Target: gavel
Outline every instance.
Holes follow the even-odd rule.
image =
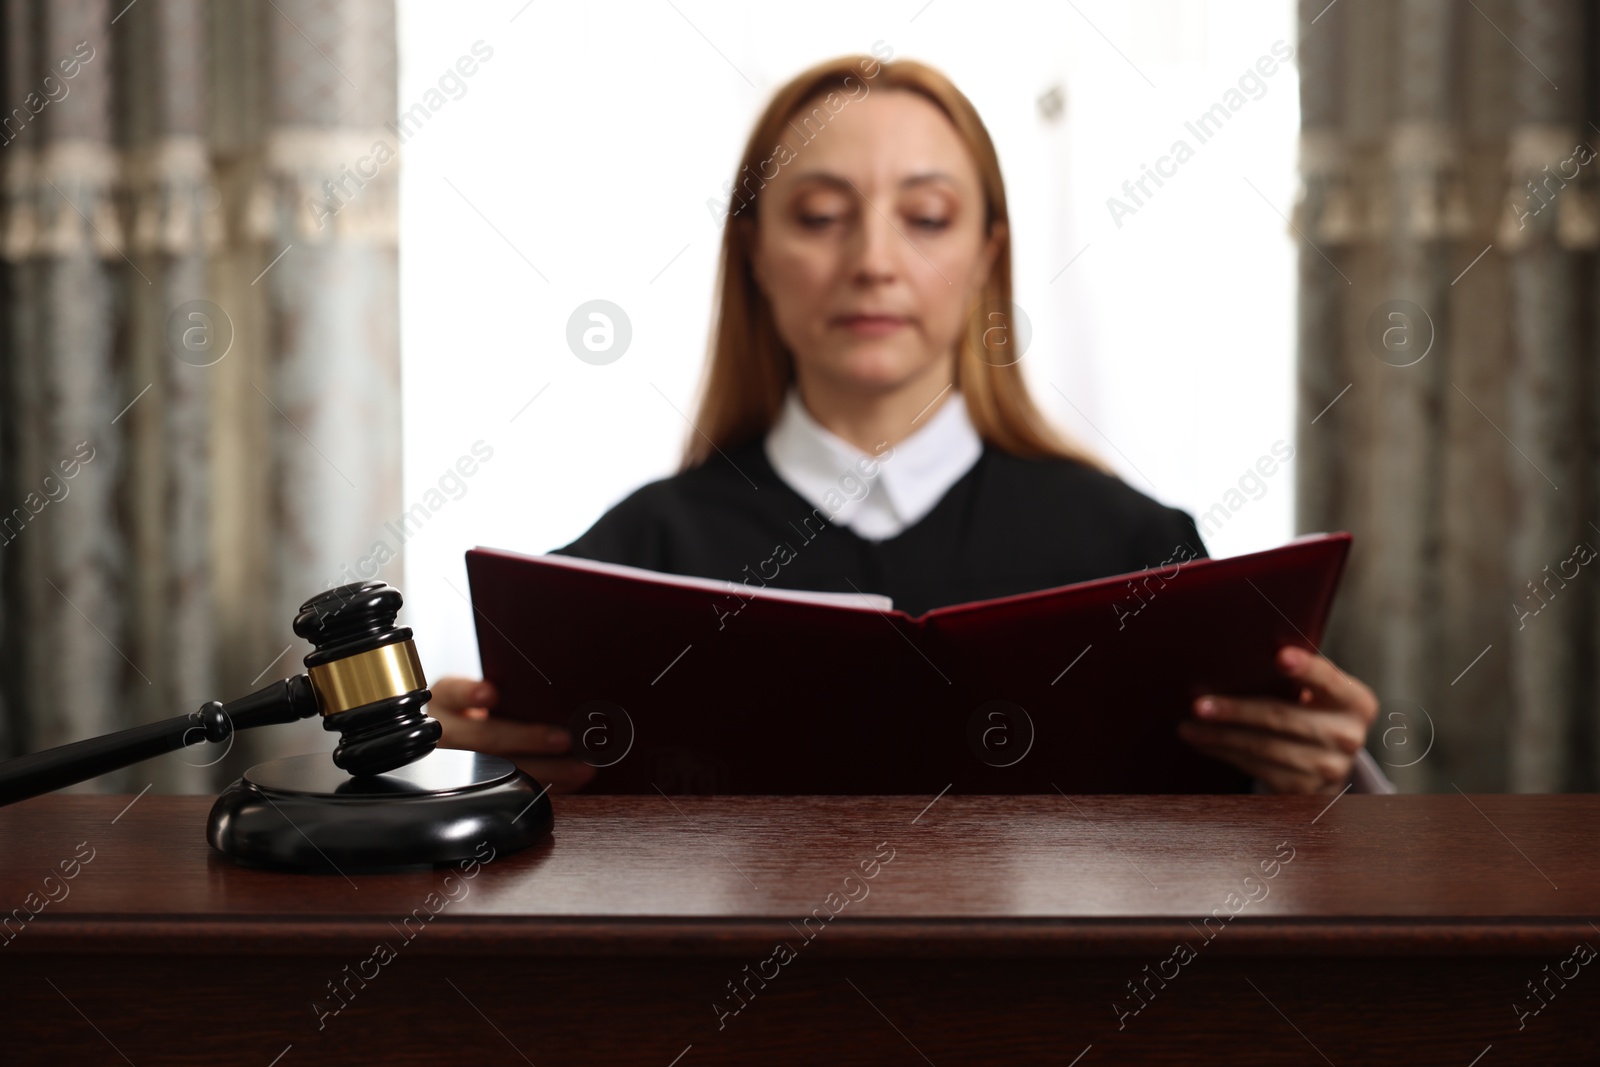
[[[196,743],[200,736],[212,743],[227,741],[236,730],[295,721],[321,714],[324,728],[341,735],[332,762],[353,777],[378,775],[410,764],[433,752],[442,736],[442,725],[423,710],[431,698],[409,628],[394,625],[403,600],[398,590],[381,581],[364,581],[332,588],[303,603],[293,624],[294,632],[315,647],[303,660],[306,671],[229,702],[210,701],[192,713],[0,762],[0,806],[45,793]]]

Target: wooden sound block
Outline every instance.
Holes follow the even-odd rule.
[[[340,873],[418,869],[472,858],[486,841],[498,856],[533,845],[551,832],[554,814],[544,787],[505,758],[460,750],[438,749],[418,760],[383,774],[353,777],[335,766],[325,753],[277,759],[254,766],[219,795],[208,818],[207,838],[212,847],[239,864],[302,872]]]

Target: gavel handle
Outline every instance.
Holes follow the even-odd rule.
[[[0,764],[0,806],[45,793],[193,744],[202,737],[211,742],[223,742],[237,730],[272,724],[287,723],[317,714],[319,705],[307,675],[297,675],[225,704],[212,700],[193,713],[19,757]]]

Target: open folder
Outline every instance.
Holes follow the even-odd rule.
[[[913,617],[872,593],[807,593],[675,575],[557,555],[526,555],[477,547],[465,553],[483,673],[501,692],[496,714],[567,727],[579,756],[600,769],[585,791],[618,793],[885,794],[1088,792],[1232,792],[1251,788],[1245,773],[1198,753],[1177,737],[1176,726],[1203,692],[1294,698],[1296,690],[1275,667],[1275,652],[1285,643],[1316,650],[1348,551],[1350,534],[1306,536],[1270,550],[1220,560],[1175,556],[1151,570],[937,609]]]

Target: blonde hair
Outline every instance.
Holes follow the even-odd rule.
[[[876,82],[876,88],[910,90],[929,100],[950,119],[974,161],[986,202],[985,234],[1004,223],[995,260],[977,307],[1003,309],[1008,320],[1012,302],[1011,248],[1005,190],[994,146],[974,106],[941,72],[913,60],[880,63],[870,56],[847,56],[821,63],[798,75],[776,92],[748,138],[734,181],[744,186],[731,194],[739,202],[724,228],[709,357],[702,375],[696,414],[683,451],[680,470],[695,467],[715,454],[765,434],[774,423],[794,373],[792,357],[779,337],[770,305],[754,278],[744,226],[756,226],[754,202],[762,183],[759,168],[803,104],[820,95],[859,84],[862,76]],[[987,320],[973,309],[958,348],[955,383],[962,393],[972,422],[982,440],[999,449],[1023,457],[1060,457],[1110,473],[1108,464],[1055,428],[1037,408],[1029,394],[1018,362],[992,363],[982,357]]]

